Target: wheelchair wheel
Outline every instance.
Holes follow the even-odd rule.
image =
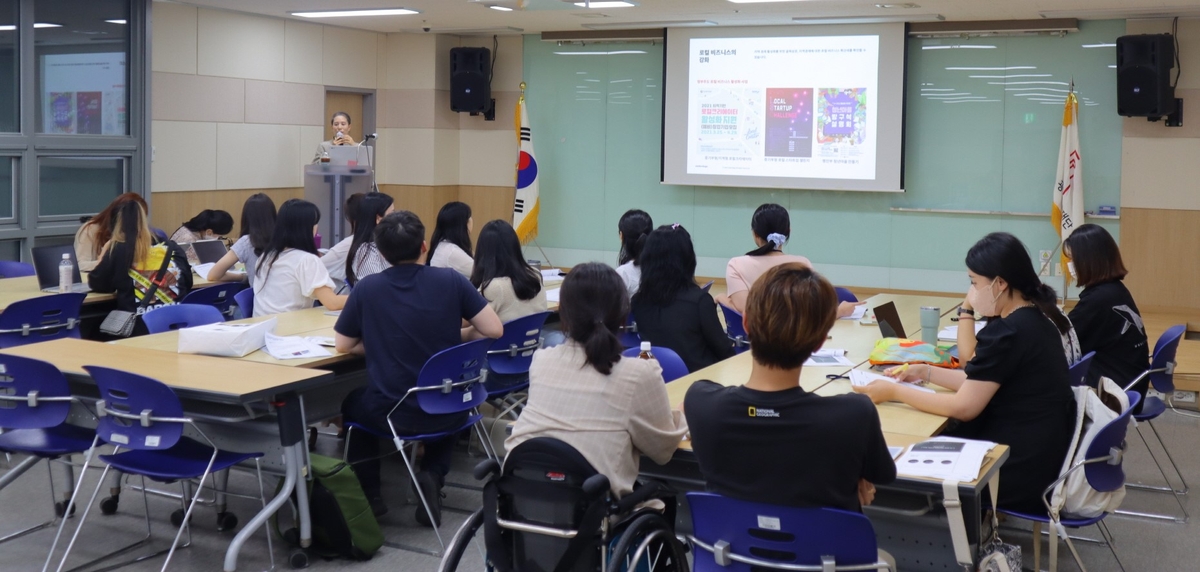
[[[660,513],[648,513],[636,518],[625,527],[610,554],[606,572],[685,572],[689,570],[684,547],[675,535],[673,528]]]
[[[480,508],[471,515],[456,532],[446,549],[438,568],[438,572],[454,572],[458,570],[461,559],[473,542],[483,523],[483,509]],[[491,569],[487,565],[485,561],[485,569]]]

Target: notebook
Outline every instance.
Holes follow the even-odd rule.
[[[44,292],[59,293],[59,277],[58,270],[64,254],[68,254],[73,266],[73,271],[71,292],[80,293],[90,292],[88,285],[82,281],[78,263],[76,259],[73,244],[37,247],[32,248],[32,256],[40,290]]]
[[[895,304],[891,301],[873,309],[881,333],[884,338],[905,338],[905,330],[902,325]]]

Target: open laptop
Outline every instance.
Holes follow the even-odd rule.
[[[197,241],[191,244],[197,258],[201,264],[215,263],[221,259],[229,250],[221,239],[211,239]]]
[[[76,259],[73,244],[38,247],[32,248],[32,256],[40,290],[44,292],[59,293],[59,266],[64,254],[68,254],[73,266],[72,287],[70,292],[85,293],[90,291],[88,285],[82,281],[78,263]]]
[[[888,302],[873,309],[881,333],[884,338],[906,338],[905,331],[902,325],[894,302]]]

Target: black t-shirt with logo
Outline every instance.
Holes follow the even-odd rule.
[[[710,491],[745,501],[804,507],[830,507],[861,512],[857,491],[860,478],[876,484],[887,484],[896,478],[896,469],[883,436],[877,410],[867,396],[852,394],[822,397],[797,388],[772,392],[757,391],[743,386],[726,387],[710,381],[698,381],[689,388],[685,400],[685,411],[691,434],[693,449]]]

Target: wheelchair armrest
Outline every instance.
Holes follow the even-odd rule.
[[[596,474],[585,480],[582,486],[583,491],[589,500],[594,500],[602,496],[610,490],[610,483],[607,477],[600,474]]]
[[[501,466],[498,461],[492,459],[488,459],[481,462],[474,468],[473,473],[475,480],[483,480],[488,478],[491,476],[500,474]]]
[[[631,511],[640,504],[650,499],[657,498],[670,498],[674,496],[674,491],[661,482],[654,480],[648,480],[640,483],[633,492],[620,499],[617,505],[617,514],[625,514]]]

